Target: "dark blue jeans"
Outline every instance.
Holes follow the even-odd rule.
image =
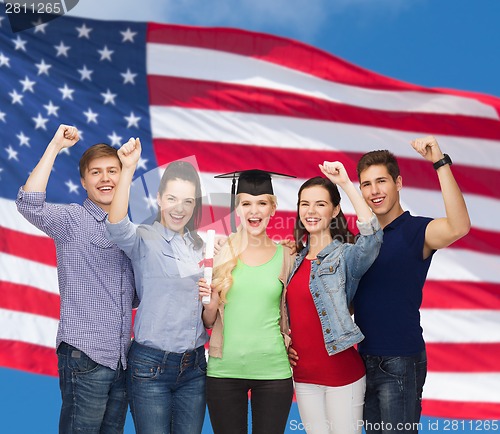
[[[126,379],[125,374],[121,366],[114,370],[96,363],[80,350],[63,342],[57,348],[59,378],[62,401],[59,425],[59,433],[64,434],[78,433],[82,432],[90,434],[119,434],[123,433],[127,409]]]
[[[421,410],[422,393],[427,371],[427,360],[425,351],[418,355],[410,357],[383,357],[366,355],[362,356],[366,367],[366,390],[364,412],[365,428],[366,434],[384,434],[388,433],[409,434],[418,433]]]
[[[167,352],[159,350],[133,342],[128,357],[127,381],[130,405],[135,427],[137,434],[194,434],[201,433],[206,410],[206,370],[207,366],[204,347],[200,347],[195,350],[182,353]]]

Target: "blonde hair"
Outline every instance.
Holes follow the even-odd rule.
[[[237,229],[237,232],[230,235],[218,254],[214,258],[214,266],[212,284],[220,296],[221,303],[226,303],[227,299],[227,295],[233,283],[232,272],[237,264],[239,255],[247,248],[247,238],[242,225],[240,224]],[[277,197],[268,193],[267,198],[276,209],[277,206]],[[240,194],[236,196],[235,206],[238,207],[240,203]]]

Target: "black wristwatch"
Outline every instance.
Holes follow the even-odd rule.
[[[440,168],[442,166],[447,164],[452,165],[452,161],[448,154],[443,154],[444,156],[443,158],[434,163],[433,164],[433,168],[436,170]]]

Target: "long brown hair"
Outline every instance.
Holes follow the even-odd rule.
[[[178,179],[192,183],[195,187],[195,206],[192,217],[187,223],[185,227],[189,230],[194,241],[194,245],[196,249],[200,248],[203,244],[203,241],[200,236],[196,232],[200,224],[202,216],[202,193],[200,179],[198,173],[191,163],[184,161],[174,161],[167,166],[162,176],[158,192],[161,197],[169,181]],[[156,221],[161,222],[161,209],[159,209],[157,214]]]
[[[297,212],[294,229],[294,235],[296,244],[297,252],[300,252],[305,246],[303,242],[308,233],[304,227],[300,219],[299,212],[300,199],[302,191],[310,187],[319,186],[325,189],[329,193],[330,199],[334,206],[335,207],[340,205],[341,196],[337,187],[333,182],[326,178],[318,176],[307,180],[300,188],[298,193]],[[347,221],[341,209],[340,210],[336,217],[333,218],[330,224],[330,233],[333,239],[337,239],[343,243],[355,243],[355,237],[349,229]]]

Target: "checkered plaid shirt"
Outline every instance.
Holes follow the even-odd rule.
[[[126,357],[130,343],[131,333],[132,305],[134,298],[134,278],[130,261],[122,251],[105,237],[105,220],[107,215],[102,209],[87,198],[82,206],[78,204],[63,205],[46,203],[44,192],[25,192],[21,187],[16,202],[19,212],[30,222],[54,240],[56,248],[58,277],[60,297],[60,319],[56,341],[56,348],[63,341],[81,350],[97,363],[116,370],[119,360],[126,369]]]

